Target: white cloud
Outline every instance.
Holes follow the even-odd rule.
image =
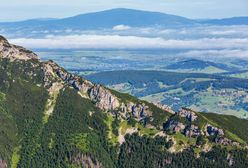
[[[126,25],[117,25],[113,27],[113,30],[120,31],[127,30],[131,28],[132,27],[130,27]]]
[[[217,49],[248,49],[248,38],[212,38],[190,39],[181,40],[173,39],[153,38],[133,36],[108,35],[78,35],[58,36],[54,36],[50,35],[45,38],[38,39],[30,38],[23,38],[11,39],[10,42],[30,48],[43,48],[54,49],[58,48],[67,49],[82,49],[86,48],[101,49],[113,48],[122,49],[139,49],[141,48],[156,49],[154,48],[163,49],[210,49],[208,50]]]

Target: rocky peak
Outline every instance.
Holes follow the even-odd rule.
[[[0,35],[0,43],[8,43],[7,39],[4,37]]]
[[[7,40],[7,39],[2,36],[0,36],[0,58],[9,58],[11,61],[16,60],[23,60],[38,59],[38,56],[34,53],[33,52],[22,47],[10,44]]]

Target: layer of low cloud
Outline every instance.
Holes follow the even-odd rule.
[[[248,38],[214,38],[186,39],[181,40],[173,39],[155,38],[132,36],[108,35],[77,35],[59,36],[55,36],[51,35],[44,38],[37,39],[33,38],[23,38],[11,39],[10,42],[12,43],[30,48],[49,49],[145,49],[178,49],[197,50],[187,54],[195,55],[202,54],[203,51],[197,51],[200,50],[216,51],[223,50],[231,56],[235,50],[237,52],[233,55],[237,55],[238,50],[240,56],[248,56],[247,52],[242,54],[242,51],[248,50]]]

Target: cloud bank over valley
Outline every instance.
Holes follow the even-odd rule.
[[[83,49],[153,49],[186,50],[183,54],[190,57],[191,56],[195,57],[200,56],[212,56],[233,57],[248,58],[248,26],[204,26],[173,29],[163,29],[151,27],[145,28],[133,28],[126,25],[116,25],[111,30],[107,29],[97,30],[80,31],[74,30],[54,31],[52,32],[44,30],[41,32],[31,32],[31,36],[27,37],[22,37],[12,35],[11,42],[20,45],[33,49],[76,49],[78,50]],[[37,37],[36,34],[43,34]]]

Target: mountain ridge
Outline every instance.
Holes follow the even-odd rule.
[[[179,167],[182,163],[191,165],[192,167],[209,164],[214,167],[224,164],[226,166],[234,166],[246,165],[248,161],[246,157],[248,153],[246,150],[248,141],[248,122],[235,117],[212,114],[197,113],[189,109],[183,108],[177,113],[170,111],[168,107],[156,105],[136,98],[127,94],[123,94],[107,88],[70,73],[52,61],[42,62],[36,57],[29,57],[30,51],[24,51],[20,47],[10,44],[0,36],[0,121],[4,124],[0,128],[0,166],[4,168],[9,167],[105,167],[126,167],[131,164],[131,167],[167,167]],[[210,152],[221,154],[218,161],[214,161],[216,156]],[[209,162],[208,155],[212,156]],[[230,152],[225,148],[230,147]]]

